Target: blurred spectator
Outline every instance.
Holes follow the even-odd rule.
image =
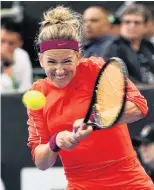
[[[146,171],[151,177],[154,182],[154,123],[151,124],[147,125],[142,129],[142,130],[139,137],[134,138],[132,142],[134,146],[138,147],[138,152],[142,163]]]
[[[109,35],[114,36],[115,36],[115,37],[120,35],[120,21],[116,16],[115,18],[112,14],[110,17],[109,15],[109,20],[111,17],[110,24],[111,22],[111,27],[109,31],[108,32]]]
[[[103,56],[103,57],[107,59],[114,56],[119,57],[124,60],[127,66],[130,77],[132,81],[136,83],[149,84],[153,87],[154,81],[154,46],[148,41],[143,39],[145,34],[147,25],[149,18],[147,12],[148,12],[146,8],[142,5],[137,4],[133,4],[133,5],[128,6],[121,16],[120,35],[120,37],[118,37],[105,44],[105,50]]]
[[[102,57],[104,49],[103,45],[104,45],[105,42],[111,38],[111,36],[107,35],[111,26],[110,25],[108,18],[108,14],[104,8],[100,6],[92,6],[85,10],[84,15],[83,13],[84,25],[84,41],[85,39],[83,46],[84,46],[83,49],[84,50],[83,55],[85,57],[95,56]]]
[[[154,9],[150,11],[152,12],[151,13],[150,18],[147,25],[147,31],[145,36],[154,46]]]
[[[116,36],[115,37],[120,35],[120,25],[118,24],[113,24],[112,23],[111,28],[108,34],[112,36]]]
[[[7,23],[2,23],[1,30],[1,93],[6,93],[19,92],[21,93],[27,90],[31,87],[32,81],[32,68],[30,59],[28,54],[25,50],[21,49],[23,42],[20,25],[12,22],[5,22]]]
[[[5,190],[4,184],[1,178],[0,179],[0,190]]]

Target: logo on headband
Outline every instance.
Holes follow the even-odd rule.
[[[65,42],[63,43],[56,44],[59,46],[62,46],[68,44]]]

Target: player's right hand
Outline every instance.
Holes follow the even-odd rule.
[[[79,141],[73,137],[72,132],[66,131],[61,131],[63,132],[59,132],[56,137],[56,143],[59,148],[66,150],[68,150],[68,151],[73,149],[78,145]]]
[[[76,132],[74,135],[74,138],[78,139],[78,140],[87,138],[92,132],[93,130],[92,126],[90,126],[86,127],[84,123],[83,124],[84,119],[79,119],[75,121],[73,125],[73,127]]]

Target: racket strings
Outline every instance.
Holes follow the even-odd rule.
[[[96,96],[97,94],[97,105],[96,103],[95,108],[96,122],[100,125],[104,127],[106,126],[110,126],[115,120],[117,116],[120,112],[120,110],[124,95],[124,93],[123,89],[125,84],[124,83],[124,79],[120,68],[118,64],[113,64],[111,63],[105,70],[100,77],[100,79],[99,81]]]
[[[106,78],[110,83],[112,85],[113,89],[117,94],[118,95],[119,94],[120,95],[122,94],[117,91],[117,86],[119,86],[122,84],[118,82],[120,81],[119,80],[115,80],[115,77],[113,81],[111,78],[111,75],[107,73],[109,72],[107,70],[104,72],[105,76],[103,77],[107,77]],[[113,65],[108,66],[111,67],[113,67]],[[121,76],[122,78],[122,73]],[[108,69],[109,71],[109,68]],[[120,73],[121,73],[121,72],[120,71]],[[119,84],[120,85],[118,85],[118,84]],[[124,94],[124,93],[123,92],[123,94]]]
[[[123,88],[124,84],[124,82],[118,82],[120,81],[124,81],[120,79],[119,81],[117,80],[115,80],[115,76],[113,80],[112,78],[111,80],[111,74],[108,73],[107,69],[111,72],[109,69],[111,68],[107,68],[105,72],[103,74],[100,80],[98,90],[97,97],[97,101],[100,102],[102,101],[103,102],[107,99],[103,98],[107,96],[111,98],[114,97],[114,98],[118,96],[122,99],[124,94],[122,90],[121,89]],[[114,107],[115,104],[115,100],[113,105]],[[113,67],[111,64],[109,67]],[[112,105],[110,104],[109,104],[111,108]],[[120,74],[121,72],[119,72],[119,76]],[[122,74],[121,75],[121,77],[123,77]],[[105,83],[106,81],[106,85]],[[110,89],[109,87],[110,85]]]

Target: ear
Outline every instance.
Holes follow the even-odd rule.
[[[78,51],[76,55],[78,60],[76,65],[78,66],[80,63],[81,55]]]
[[[20,40],[18,46],[20,48],[22,48],[23,44],[23,42],[24,41]]]
[[[42,53],[38,53],[39,62],[41,67],[44,68],[43,63],[43,57]]]

